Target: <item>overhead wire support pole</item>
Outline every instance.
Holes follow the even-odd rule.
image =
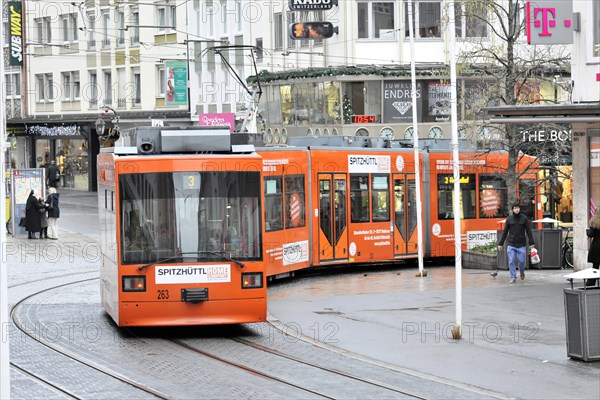
[[[453,156],[453,177],[454,181],[453,202],[454,231],[455,245],[455,283],[456,323],[452,330],[452,335],[453,339],[460,339],[462,336],[462,243],[460,217],[460,170],[457,115],[456,58],[455,39],[455,2],[451,1],[448,7],[449,13],[448,36],[450,40],[449,44],[450,70],[451,104],[451,144]]]
[[[417,119],[417,105],[416,98],[417,94],[416,77],[416,70],[414,56],[414,25],[413,21],[414,17],[414,2],[408,2],[409,10],[409,34],[410,44],[411,66],[411,85],[412,107],[413,137],[413,142],[415,169],[416,209],[417,207],[417,232],[418,262],[419,274],[416,276],[423,277],[428,275],[424,269],[423,256],[423,229],[422,212],[421,189],[421,176],[419,154],[419,139]]]

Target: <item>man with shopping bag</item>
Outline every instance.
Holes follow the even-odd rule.
[[[518,263],[521,281],[525,279],[525,261],[527,245],[527,238],[529,241],[529,246],[534,248],[534,242],[529,219],[524,215],[520,213],[520,205],[515,203],[512,207],[513,214],[506,219],[505,226],[498,244],[498,251],[502,251],[505,240],[508,242],[507,251],[508,261],[511,278],[509,282],[511,285],[516,283],[516,269]]]

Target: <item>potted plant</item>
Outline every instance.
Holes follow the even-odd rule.
[[[497,245],[494,241],[487,244],[475,246],[468,250],[462,252],[462,267],[467,269],[471,268],[476,269],[487,269],[494,270],[498,268],[497,251]]]

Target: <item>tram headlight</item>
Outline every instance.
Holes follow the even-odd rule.
[[[146,292],[146,280],[145,276],[123,276],[122,283],[123,281],[123,292]]]
[[[262,288],[263,286],[263,273],[261,272],[255,272],[253,273],[242,273],[242,287],[243,289],[250,288]]]

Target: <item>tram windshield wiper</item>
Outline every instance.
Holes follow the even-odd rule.
[[[210,254],[218,256],[227,261],[237,264],[240,267],[245,269],[246,265],[240,261],[227,256],[224,251],[198,251],[196,252],[187,252],[179,253],[178,255],[157,260],[157,261],[138,266],[136,270],[140,271],[156,264],[160,264],[181,258],[186,255],[199,255]]]

